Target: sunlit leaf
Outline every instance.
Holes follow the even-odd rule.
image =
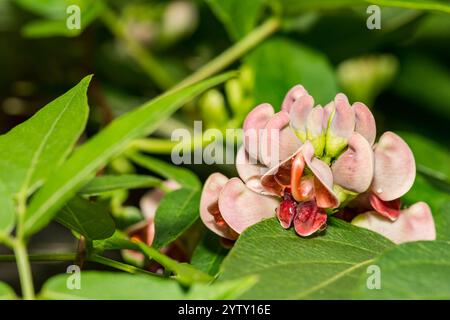
[[[368,230],[356,227],[339,220],[332,218],[324,234],[309,238],[301,238],[292,231],[285,231],[276,219],[269,219],[252,226],[243,233],[224,261],[219,279],[229,280],[252,274],[258,276],[259,282],[239,298],[249,299],[327,299],[350,298],[349,294],[356,286],[355,280],[361,273],[365,273],[367,268],[381,252],[393,245],[390,241],[379,235]]]
[[[43,188],[39,190],[32,200],[26,215],[25,228],[28,235],[38,231],[50,221],[58,209],[80,189],[94,175],[97,170],[115,156],[125,149],[132,139],[142,137],[149,134],[183,104],[205,90],[231,78],[234,73],[227,73],[184,88],[169,92],[156,98],[137,109],[116,119],[107,127],[79,148],[58,171],[47,182]]]
[[[117,190],[126,189],[135,189],[155,187],[161,185],[161,180],[157,178],[143,175],[138,175],[126,174],[124,175],[105,175],[97,177],[93,179],[78,192],[79,194],[86,195],[98,195],[102,193],[109,192]]]
[[[421,241],[417,242],[407,243],[392,248],[388,250],[371,263],[378,268],[381,276],[379,290],[367,285],[373,283],[371,279],[367,279],[374,273],[365,273],[360,275],[360,280],[355,293],[355,298],[374,299],[450,299],[450,242],[436,241]]]

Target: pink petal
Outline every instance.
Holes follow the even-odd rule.
[[[375,161],[374,168],[374,178],[372,184],[371,189],[381,200],[388,201],[399,198],[409,190],[413,184],[416,172],[415,162],[413,154],[406,142],[393,132],[385,132],[380,138],[374,150],[374,157]]]
[[[245,148],[254,159],[258,159],[259,147],[259,142],[261,131],[266,125],[269,120],[274,114],[273,107],[269,104],[265,103],[257,106],[249,113],[244,121],[243,125],[244,135],[244,144]]]
[[[306,202],[298,203],[297,210],[297,214],[294,219],[294,226],[296,233],[302,236],[308,236],[318,231],[322,230],[326,223],[327,219],[327,215],[323,209],[318,207],[314,201],[310,201]]]
[[[203,222],[209,229],[217,234],[222,237],[233,240],[237,238],[237,235],[229,227],[218,224],[214,216],[211,208],[218,208],[219,195],[221,191],[229,180],[227,177],[220,173],[213,173],[206,181],[203,188],[200,203],[200,216]]]
[[[249,188],[256,192],[262,192],[263,188],[261,184],[261,178],[268,170],[268,168],[250,157],[243,146],[241,146],[237,153],[236,160],[236,168],[238,172],[239,176],[246,184]]]
[[[307,122],[308,116],[312,110],[314,105],[314,101],[312,97],[308,93],[296,101],[292,106],[289,114],[290,118],[290,124],[293,129],[298,137],[302,142],[306,141],[307,137],[307,132],[306,130],[307,126]]]
[[[327,134],[327,141],[326,150],[328,155],[337,155],[345,146],[348,140],[352,134],[354,130],[355,126],[355,117],[354,110],[351,108],[347,98],[344,94],[340,93],[341,94],[336,95],[334,102],[334,111]]]
[[[252,191],[238,178],[231,178],[226,184],[220,193],[219,200],[219,208],[223,218],[230,227],[238,233],[242,233],[246,228],[263,220],[275,216],[275,210],[278,206],[279,200],[273,197],[261,195]]]
[[[289,113],[294,102],[306,94],[307,94],[307,92],[302,85],[296,85],[289,90],[284,99],[282,103],[281,110]]]
[[[364,192],[369,188],[372,181],[374,169],[374,158],[372,149],[367,140],[360,133],[353,133],[348,142],[348,149],[333,163],[332,168],[334,183],[339,185],[348,190],[360,193]]]
[[[384,236],[398,244],[406,242],[425,240],[436,240],[436,232],[433,217],[429,206],[423,202],[419,202],[406,209],[402,210],[397,220],[393,222],[372,211],[367,212],[356,217],[352,222],[352,224],[374,231]]]
[[[260,156],[261,160],[266,166],[271,167],[275,166],[289,157],[301,146],[301,143],[292,130],[289,125],[290,119],[288,113],[281,111],[273,116],[267,123],[262,133],[260,141]]]
[[[153,220],[151,221],[142,221],[132,226],[125,230],[126,233],[131,239],[136,240],[143,242],[149,246],[151,246],[155,236],[155,225]]]
[[[384,201],[379,198],[375,194],[371,193],[369,196],[369,200],[371,205],[375,211],[379,213],[381,215],[393,221],[397,220],[398,217],[400,213],[400,208],[401,204],[400,199],[396,199],[389,201]]]
[[[318,107],[313,108],[308,116],[307,121],[307,137],[309,141],[311,141],[314,147],[316,156],[321,156],[325,145],[325,137],[323,129],[323,125],[324,109],[320,106],[316,106]]]
[[[376,137],[376,124],[375,119],[372,113],[368,107],[364,104],[360,102],[353,103],[353,107],[355,114],[355,131],[361,134],[365,138],[366,138],[370,145],[373,145]]]

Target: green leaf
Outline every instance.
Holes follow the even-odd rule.
[[[178,182],[181,186],[185,188],[197,190],[201,188],[201,184],[197,176],[187,169],[173,165],[161,160],[147,156],[139,154],[131,154],[129,156],[132,161],[141,166],[147,169],[164,177],[164,178]]]
[[[307,0],[272,0],[273,3],[279,4],[282,8],[285,15],[296,15],[308,10],[331,10],[350,7],[363,6],[366,8],[370,4],[374,4],[382,6],[402,8],[422,10],[440,11],[450,13],[450,6],[447,1],[443,0],[317,0],[313,1]]]
[[[5,300],[13,300],[17,298],[15,293],[13,289],[8,285],[3,282],[0,281],[0,301]]]
[[[296,84],[302,84],[315,99],[316,104],[320,104],[324,105],[333,99],[338,90],[337,84],[334,72],[331,65],[325,56],[318,52],[310,48],[287,39],[281,38],[274,38],[267,41],[254,50],[248,57],[248,63],[253,68],[255,81],[254,98],[256,103],[260,103],[267,102],[272,104],[276,110],[279,110],[282,100],[289,89]]]
[[[104,204],[91,202],[81,197],[77,196],[68,202],[56,216],[56,220],[68,228],[77,232],[91,240],[104,239],[111,237],[115,230],[115,223],[108,211],[108,207]]]
[[[296,15],[304,12],[310,10],[331,10],[365,4],[365,0],[317,0],[313,1],[307,0],[272,0],[272,2],[281,6],[284,15]]]
[[[194,252],[191,260],[191,264],[198,269],[212,276],[216,276],[219,271],[220,266],[229,251],[228,249],[224,248],[220,242],[220,238],[212,232],[207,231],[199,245],[196,248]]]
[[[176,281],[157,277],[108,272],[86,271],[81,272],[81,289],[77,290],[71,290],[67,288],[67,283],[69,275],[64,274],[53,277],[45,283],[41,292],[38,298],[45,299],[59,299],[64,300],[69,299],[120,300],[118,299],[141,300],[165,300],[214,299],[233,299],[254,284],[254,278],[247,278],[213,285],[199,284],[195,284],[188,290],[179,285]]]
[[[102,1],[83,0],[16,0],[16,3],[25,9],[35,13],[45,18],[46,19],[35,20],[25,25],[22,30],[22,34],[27,37],[37,38],[40,37],[63,36],[70,37],[77,36],[82,33],[84,29],[94,21],[99,15],[103,9],[103,5]],[[72,5],[77,5],[80,9],[80,29],[69,29],[67,26],[67,19],[73,15],[73,12],[67,13],[67,8]]]
[[[139,246],[135,243],[129,240],[128,236],[121,231],[115,230],[114,234],[110,237],[106,239],[98,240],[94,240],[93,245],[94,249],[98,252],[102,252],[106,250],[116,250],[127,249],[140,251]]]
[[[450,200],[448,195],[447,197],[447,201],[441,205],[438,211],[434,213],[434,219],[436,227],[437,240],[441,240],[450,241]]]
[[[159,248],[163,247],[175,240],[191,226],[199,217],[200,190],[186,189],[183,188],[166,194],[159,204],[155,217],[155,228],[156,232],[153,244],[154,247]]]
[[[408,144],[412,150],[416,161],[417,170],[422,173],[434,178],[450,183],[450,153],[443,147],[433,141],[414,133],[400,132],[399,134]]]
[[[0,183],[0,209],[1,207],[0,214],[0,236],[9,234],[11,232],[14,225],[15,215],[14,207],[13,202],[8,191],[1,180]]]
[[[439,11],[443,12],[450,13],[450,5],[448,1],[444,0],[367,0],[367,2],[375,4],[382,6],[387,6],[404,8],[411,9],[424,10]]]
[[[88,116],[87,89],[92,76],[87,76],[80,83],[63,95],[48,104],[28,120],[17,126],[4,135],[0,136],[0,149],[2,153],[0,160],[0,179],[11,194],[21,193],[23,197],[34,191],[49,176],[55,173],[69,153],[84,129]]]
[[[205,0],[218,18],[225,26],[228,32],[233,39],[236,40],[244,36],[252,30],[256,25],[264,7],[265,0],[253,0],[249,1],[233,0]]]
[[[355,298],[374,299],[450,299],[450,242],[436,241],[421,241],[417,242],[407,243],[389,249],[371,263],[380,268],[381,280],[381,289],[369,289],[367,285],[370,274],[365,273],[361,274],[355,293]]]
[[[137,109],[116,119],[107,127],[79,148],[57,172],[47,182],[34,196],[26,213],[25,230],[28,236],[38,231],[48,223],[65,202],[74,196],[77,190],[81,188],[87,181],[93,177],[94,173],[111,159],[125,149],[131,140],[148,135],[152,132],[174,112],[182,105],[200,93],[232,77],[235,73],[226,73],[190,86],[171,91],[156,98]]]
[[[141,175],[126,174],[124,175],[105,175],[96,177],[93,179],[78,192],[79,194],[86,195],[100,195],[98,194],[124,189],[135,189],[155,187],[161,185],[161,180],[157,178],[149,176]]]
[[[293,230],[285,231],[276,219],[265,220],[247,229],[239,238],[237,242],[224,261],[222,267],[222,274],[219,279],[230,280],[252,274],[258,276],[259,282],[239,298],[248,299],[328,299],[349,298],[349,293],[355,286],[355,278],[365,270],[381,252],[393,245],[389,240],[371,231],[356,227],[337,219],[331,218],[325,234],[310,238],[303,238],[296,235]]]

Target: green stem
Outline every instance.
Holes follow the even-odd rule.
[[[28,257],[30,261],[48,262],[57,261],[71,261],[75,260],[77,254],[73,253],[51,253],[49,254],[30,254]],[[0,262],[9,262],[16,261],[16,259],[15,255],[0,255]]]
[[[99,255],[95,255],[90,256],[88,260],[92,262],[100,263],[101,264],[107,266],[126,272],[134,274],[138,273],[143,274],[155,276],[156,274],[144,270],[136,267],[107,258]]]
[[[218,56],[200,68],[195,72],[176,85],[176,88],[187,86],[207,78],[222,70],[246,53],[279,29],[281,24],[278,18],[273,17],[269,19],[261,25],[255,29],[242,39]]]
[[[124,43],[129,53],[142,68],[145,73],[156,83],[156,85],[162,89],[167,89],[174,85],[175,81],[167,71],[150,52],[140,45],[141,44],[131,37],[125,32],[123,27],[120,23],[119,17],[104,3],[104,10],[102,10],[101,18],[106,27],[119,39]]]
[[[16,239],[14,246],[14,250],[16,258],[17,265],[20,278],[22,293],[24,299],[29,300],[34,300],[34,290],[31,270],[27,252],[26,246],[22,239]]]

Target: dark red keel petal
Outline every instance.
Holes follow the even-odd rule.
[[[296,212],[297,213],[294,219],[294,226],[296,233],[302,236],[308,236],[314,233],[319,230],[322,230],[326,225],[327,215],[324,209],[318,207],[315,201],[310,201],[304,202],[298,204]]]
[[[288,229],[291,225],[296,212],[297,203],[295,201],[292,197],[291,194],[285,191],[284,198],[280,203],[276,213],[281,225],[283,228]]]
[[[377,212],[381,215],[393,221],[397,220],[398,217],[400,213],[400,200],[399,198],[391,201],[384,201],[379,198],[375,194],[371,193],[369,197],[370,203],[371,205],[375,210]]]

